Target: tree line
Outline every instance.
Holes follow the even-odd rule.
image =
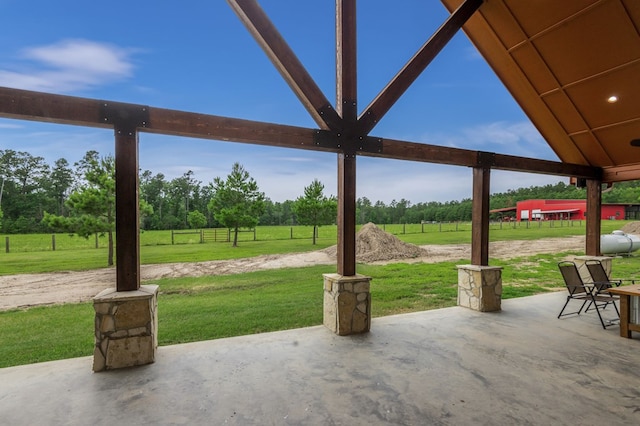
[[[3,234],[49,232],[56,223],[44,220],[46,215],[67,218],[84,201],[73,195],[92,186],[91,179],[107,179],[100,172],[113,166],[113,156],[102,157],[96,151],[90,151],[81,159],[72,165],[63,157],[50,165],[41,157],[11,150],[0,150],[0,230]],[[145,170],[140,172],[141,228],[151,230],[224,227],[229,215],[239,217],[246,208],[232,212],[220,213],[221,206],[212,205],[215,196],[227,181],[218,177],[208,184],[197,180],[193,171],[188,170],[180,177],[169,179],[163,174]],[[356,203],[356,223],[405,223],[467,221],[471,219],[472,199],[454,200],[445,202],[429,201],[414,203],[406,199],[372,202],[368,197],[359,197]],[[323,203],[335,203],[335,197],[326,197],[322,194],[324,187],[320,182],[312,182],[299,199],[274,202],[259,191],[254,180],[256,196],[261,193],[259,207],[251,212],[259,225],[286,225],[309,224],[308,215],[313,214],[331,216],[313,219],[331,223],[336,220],[332,209],[318,213],[318,206]],[[490,208],[495,209],[515,206],[518,201],[529,199],[586,199],[586,190],[559,181],[558,184],[515,189],[491,195]],[[603,193],[603,203],[637,203],[640,199],[640,181],[617,184]],[[243,175],[248,184],[252,179],[244,169],[234,171]],[[300,199],[308,200],[307,206]]]

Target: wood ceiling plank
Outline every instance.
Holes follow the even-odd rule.
[[[629,65],[619,68],[612,72],[606,73],[566,88],[565,91],[586,121],[591,129],[640,118],[640,60]],[[612,103],[608,102],[608,98],[613,95],[617,96],[617,102]],[[637,81],[637,84],[627,84],[632,81]]]
[[[527,77],[538,94],[544,94],[560,87],[558,81],[546,64],[535,49],[530,43],[524,43],[510,51],[511,56],[518,65],[525,73]]]
[[[576,107],[567,96],[566,93],[560,90],[556,90],[543,96],[542,99],[561,125],[565,128],[566,133],[570,135],[575,133],[588,131],[589,129],[584,119],[577,110]]]
[[[572,0],[568,1],[548,0],[535,0],[535,7],[531,7],[532,1],[512,0],[505,0],[504,2],[515,18],[519,23],[529,38],[534,36],[560,22],[591,6],[601,0]]]
[[[532,41],[539,52],[560,83],[564,86],[630,62],[640,57],[640,45],[637,32],[623,7],[616,1],[609,1],[600,3],[586,12],[579,15],[565,24],[559,26]]]
[[[636,120],[593,130],[594,135],[598,140],[606,149],[612,160],[613,165],[622,165],[632,163],[640,163],[640,147],[634,147],[630,145],[631,140],[640,139],[640,120]]]

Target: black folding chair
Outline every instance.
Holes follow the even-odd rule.
[[[618,286],[622,285],[623,282],[628,281],[632,284],[635,284],[635,280],[631,279],[611,279],[608,275],[604,267],[600,261],[596,259],[585,260],[585,264],[594,283],[608,283],[612,285]]]
[[[610,294],[606,292],[602,292],[605,288],[611,288],[611,283],[606,287],[604,282],[594,283],[584,283],[575,263],[570,261],[562,261],[557,264],[563,277],[568,293],[567,299],[563,307],[558,316],[558,318],[569,315],[575,314],[579,315],[588,303],[586,313],[592,306],[595,308],[603,328],[615,324],[611,321],[619,320],[619,312],[615,302],[615,298]],[[612,304],[616,312],[616,318],[613,320],[608,320],[606,325],[601,313],[609,304]],[[574,312],[564,313],[564,311],[571,300],[577,300],[582,302],[580,309]]]

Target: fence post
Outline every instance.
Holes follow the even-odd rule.
[[[98,249],[99,247],[98,233],[96,231],[95,236],[95,248]]]
[[[204,243],[204,231],[202,228],[200,231],[200,242],[201,244]]]
[[[403,226],[403,234],[406,234],[406,223],[404,223]]]
[[[9,253],[10,251],[10,247],[9,238],[7,235],[5,242],[6,249],[6,253]]]
[[[425,223],[421,222],[421,233],[424,233],[424,224]]]
[[[171,244],[174,245],[174,230],[171,230]]]
[[[290,227],[290,239],[293,239],[293,227]]]
[[[254,226],[253,233],[253,241],[256,241],[256,229]]]
[[[439,222],[439,232],[442,232],[442,222]]]
[[[227,242],[230,242],[231,229],[229,227],[227,230]]]
[[[55,234],[52,234],[52,251],[55,251],[56,249],[56,241]]]

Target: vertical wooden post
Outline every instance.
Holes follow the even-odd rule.
[[[356,0],[336,0],[336,7],[336,110],[342,118],[343,127],[341,134],[345,136],[344,151],[338,155],[338,218],[337,270],[339,275],[346,276],[356,275],[355,241],[356,227],[356,159],[354,147],[355,142],[354,138],[358,137],[357,112],[357,76],[356,43]]]
[[[355,155],[339,154],[338,157],[338,234],[337,257],[337,264],[338,274],[344,276],[351,276],[356,274],[355,237],[355,200],[356,160]]]
[[[140,285],[139,238],[139,192],[138,171],[139,167],[138,154],[138,132],[134,126],[120,126],[116,123],[115,130],[115,142],[116,208],[116,291],[134,291],[139,289]]]
[[[489,205],[490,183],[490,168],[482,167],[473,167],[473,188],[472,211],[472,233],[471,262],[473,265],[484,266],[488,266],[489,230]]]
[[[601,181],[594,179],[586,179],[587,199],[587,204],[586,233],[585,254],[589,256],[600,256],[601,254],[600,240],[601,226]]]
[[[56,249],[56,241],[55,234],[52,234],[52,251],[55,251]]]

